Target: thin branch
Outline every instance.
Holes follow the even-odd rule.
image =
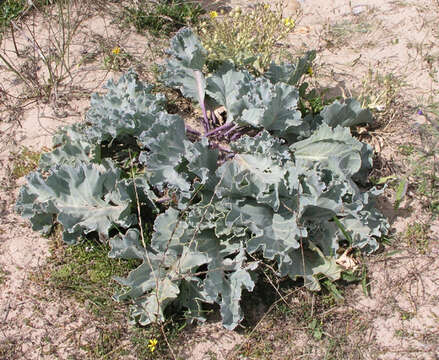
[[[172,357],[176,360],[177,360],[177,358],[168,340],[168,338],[165,332],[163,324],[160,324],[160,328],[163,336],[168,347],[171,353]]]
[[[289,302],[288,304],[288,302],[280,292],[278,289],[279,288],[275,286],[269,276],[264,272],[263,272],[265,277],[266,277],[270,284],[275,290],[283,302],[292,310],[293,310],[293,308]],[[262,263],[263,265],[268,268],[275,274],[276,274],[276,271],[269,265],[263,262]],[[252,256],[250,253],[249,256],[253,258],[256,262],[258,260]]]
[[[13,43],[15,50],[17,56],[20,57],[20,56],[17,46],[16,42],[14,29],[13,20],[10,20],[11,24],[11,32]]]

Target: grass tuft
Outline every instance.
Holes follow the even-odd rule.
[[[148,31],[155,36],[169,36],[174,32],[184,26],[193,26],[197,24],[200,17],[204,12],[200,5],[195,3],[179,0],[160,0],[156,2],[139,1],[137,5],[125,8],[125,19],[128,23],[133,24],[138,32]]]
[[[12,163],[12,172],[11,174],[14,179],[17,179],[22,177],[37,169],[38,163],[40,158],[41,152],[31,150],[24,146],[17,152],[13,153],[10,155]]]
[[[114,302],[111,297],[120,287],[113,279],[114,276],[124,276],[131,270],[139,265],[137,260],[116,260],[108,258],[109,246],[90,239],[84,239],[79,243],[73,246],[65,246],[62,241],[59,228],[55,230],[55,240],[52,244],[50,261],[52,265],[51,273],[49,279],[50,284],[59,290],[67,292],[79,302],[85,305],[93,314],[101,316],[112,312]]]
[[[0,3],[0,35],[4,30],[4,29],[10,25],[10,21],[16,19],[23,11],[26,7],[26,0],[2,0]]]
[[[426,224],[419,223],[415,223],[408,226],[403,236],[404,239],[409,247],[416,249],[419,253],[423,254],[427,253],[428,248],[429,244],[429,235],[430,225]]]
[[[0,285],[4,284],[6,282],[7,278],[7,276],[10,274],[0,266]]]

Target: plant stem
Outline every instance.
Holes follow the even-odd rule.
[[[197,130],[194,129],[188,125],[185,125],[186,132],[187,132],[196,136],[201,136],[201,133]]]
[[[16,55],[19,57],[20,56],[17,46],[15,37],[14,26],[13,20],[11,20],[11,32],[13,43],[15,49]]]
[[[214,111],[215,110],[210,110],[211,119],[213,127],[214,127],[219,124],[218,119],[217,119],[215,114]]]
[[[206,133],[205,136],[208,137],[216,134],[223,131],[227,131],[228,130],[234,126],[236,126],[232,123],[227,123],[220,126]]]
[[[233,127],[224,132],[223,137],[226,137],[238,128],[238,125],[235,124]]]
[[[0,53],[0,58],[12,72],[13,72],[24,81],[29,88],[33,88],[32,87],[27,79],[15,68],[11,65],[5,57]]]

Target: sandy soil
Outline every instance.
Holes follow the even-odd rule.
[[[6,280],[0,283],[0,346],[10,349],[8,356],[12,359],[56,359],[81,358],[86,355],[79,344],[92,341],[99,335],[98,322],[93,320],[80,305],[59,293],[55,299],[46,290],[31,280],[30,275],[38,271],[48,255],[48,240],[33,232],[25,221],[15,214],[13,209],[19,186],[25,181],[11,179],[12,154],[24,146],[37,150],[50,147],[52,134],[58,126],[82,120],[92,92],[98,90],[106,79],[120,75],[103,67],[104,49],[120,46],[131,55],[136,66],[145,66],[160,59],[161,54],[148,39],[114,23],[109,15],[117,10],[111,10],[97,15],[85,15],[73,38],[71,49],[71,78],[48,99],[22,103],[16,97],[23,92],[24,84],[2,65],[0,75],[2,94],[0,129],[0,268],[6,275]],[[296,29],[285,44],[292,52],[300,53],[307,49],[317,49],[318,55],[314,81],[329,87],[334,94],[371,94],[374,109],[385,111],[377,116],[386,123],[364,140],[370,142],[381,155],[379,171],[384,175],[406,171],[407,165],[397,148],[408,143],[422,144],[422,134],[418,127],[426,121],[416,111],[439,100],[438,70],[439,48],[439,4],[433,0],[393,1],[304,0],[290,3],[286,14],[292,16],[300,12]],[[372,297],[365,297],[360,286],[353,288],[341,311],[357,311],[368,325],[363,334],[370,344],[359,359],[439,359],[439,222],[431,219],[421,203],[414,198],[412,189],[398,212],[393,210],[394,191],[389,190],[382,202],[394,230],[396,247],[401,251],[394,255],[379,254],[369,259],[369,272]],[[233,349],[249,341],[242,332],[230,332],[221,328],[217,320],[189,330],[181,354],[182,358],[195,360],[238,358]],[[31,55],[17,57],[11,37],[6,35],[0,49],[24,72],[33,51],[29,31],[23,28],[15,33],[19,53]],[[408,225],[421,222],[428,224],[430,240],[427,251],[423,253],[407,247],[402,236]],[[36,24],[34,33],[43,48],[50,48],[51,40],[42,18],[35,15],[27,19],[29,24]],[[308,334],[291,326],[284,329],[296,339],[294,352],[306,344]],[[39,60],[35,75],[40,79],[45,76],[44,67]],[[233,0],[226,5],[246,7],[252,2]],[[287,350],[270,358],[294,358]],[[323,358],[323,354],[317,350],[313,354],[303,358]],[[383,76],[391,74],[391,83],[383,81]],[[85,63],[86,55],[90,55],[91,61]]]

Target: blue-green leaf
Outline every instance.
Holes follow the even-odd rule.
[[[27,178],[28,184],[21,188],[16,207],[17,211],[30,220],[34,227],[47,231],[53,224],[53,218],[64,227],[63,238],[68,243],[74,243],[81,235],[96,231],[103,236],[107,236],[110,229],[116,224],[126,228],[134,224],[134,219],[131,215],[131,201],[125,187],[118,183],[119,172],[101,165],[89,164],[81,164],[75,167],[64,165],[53,169],[46,180],[39,172],[31,173]]]

